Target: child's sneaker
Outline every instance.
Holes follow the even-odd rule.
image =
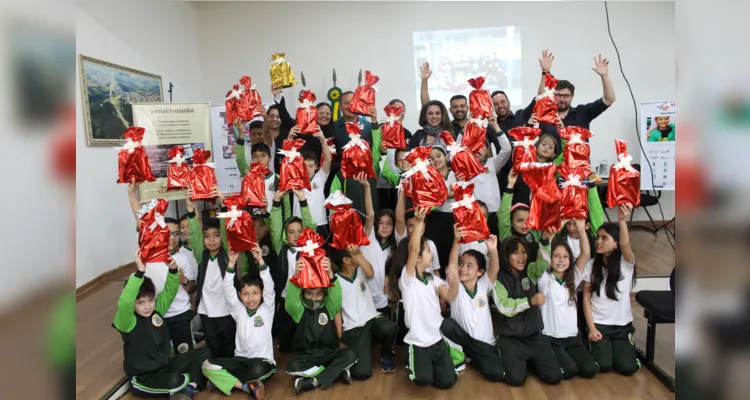
[[[383,357],[385,358],[381,358],[381,360],[382,372],[387,373],[391,373],[395,372],[396,366],[395,368],[395,363],[393,357]]]
[[[467,364],[471,363],[471,358],[470,358],[466,356],[464,358],[464,362]]]
[[[256,382],[254,383],[247,383],[243,384],[242,390],[249,394],[249,398],[257,400],[263,400],[264,396],[264,386],[262,382]]]
[[[294,395],[296,395],[308,391],[314,390],[317,385],[317,381],[313,378],[301,377],[295,380],[294,389]]]
[[[215,385],[211,380],[207,380],[207,383],[206,387],[207,391],[212,392],[217,390],[217,389]]]
[[[456,372],[460,372],[466,369],[466,365],[465,362],[463,362],[456,366],[455,365],[455,370]]]
[[[347,384],[352,384],[353,380],[349,369],[348,368],[344,370],[339,377],[339,380]]]
[[[170,398],[170,399],[179,400],[193,400],[195,396],[196,390],[193,386],[188,385],[186,388],[177,393],[173,394]]]

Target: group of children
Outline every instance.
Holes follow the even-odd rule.
[[[395,345],[403,344],[409,379],[417,385],[449,389],[467,364],[476,368],[486,379],[516,386],[525,383],[529,369],[549,385],[578,376],[590,378],[600,372],[614,371],[632,376],[639,368],[634,345],[630,294],[635,280],[635,258],[630,245],[626,220],[633,206],[620,205],[617,223],[602,224],[603,210],[594,184],[589,185],[589,219],[564,221],[561,231],[538,232],[527,228],[530,194],[512,170],[501,193],[499,173],[510,159],[511,145],[505,133],[498,134],[499,150],[492,151],[489,142],[478,158],[489,170],[474,179],[476,198],[493,234],[486,240],[460,244],[465,232],[451,220],[452,184],[464,180],[449,168],[448,151],[433,140],[431,163],[445,178],[450,193],[446,204],[431,210],[413,206],[401,190],[394,210],[381,208],[373,182],[360,175],[332,186],[345,192],[363,215],[364,232],[371,244],[339,250],[329,247],[324,267],[332,281],[329,288],[302,289],[290,281],[301,269],[296,242],[306,227],[330,237],[325,202],[333,155],[321,130],[312,136],[320,141],[321,154],[301,151],[311,179],[311,190],[276,191],[279,180],[274,172],[265,177],[267,206],[251,211],[259,247],[240,255],[229,250],[224,219],[203,219],[187,196],[187,213],[179,221],[168,218],[170,263],[143,264],[136,255],[137,272],[130,277],[120,298],[113,326],[123,335],[126,373],[137,396],[168,395],[177,398],[192,398],[198,389],[215,389],[229,395],[233,389],[244,391],[252,398],[263,398],[265,381],[276,372],[275,350],[290,354],[285,371],[295,377],[294,394],[372,377],[372,344],[379,344],[380,371],[390,374],[396,370]],[[394,186],[411,166],[403,157],[409,150],[381,151],[379,127],[373,123],[373,155],[380,176]],[[558,138],[544,134],[537,143],[539,162],[553,162],[560,153]],[[252,160],[273,170],[274,153],[266,143],[255,142],[250,151]],[[191,320],[198,313],[206,346],[197,348],[192,335]],[[241,139],[235,156],[242,176],[250,171]],[[138,221],[137,182],[128,188],[132,208]],[[221,208],[224,194],[214,190]]]

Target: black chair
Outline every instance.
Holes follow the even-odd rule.
[[[670,278],[670,284],[671,290],[667,291],[640,291],[636,293],[635,298],[636,302],[644,309],[644,316],[647,320],[647,330],[646,349],[645,354],[641,349],[637,349],[638,357],[643,365],[657,377],[670,391],[675,392],[675,379],[671,377],[661,368],[654,363],[656,325],[663,323],[675,323],[675,269],[673,269]]]
[[[636,228],[645,230],[656,235],[660,227],[657,226],[648,209],[648,207],[657,205],[662,195],[662,191],[653,191],[653,195],[651,190],[641,191],[641,201],[638,208],[642,208],[646,213],[653,228],[639,225]],[[633,229],[632,223],[635,213],[634,209],[630,216],[628,227],[629,229]],[[632,164],[633,168],[641,172],[641,164]]]

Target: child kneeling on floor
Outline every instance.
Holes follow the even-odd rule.
[[[174,359],[170,358],[171,350],[169,331],[163,317],[176,296],[179,285],[179,273],[177,263],[170,258],[168,275],[163,290],[157,296],[154,284],[148,277],[144,277],[146,268],[138,252],[135,261],[138,270],[130,276],[120,297],[113,325],[120,333],[123,339],[124,371],[131,380],[132,392],[136,397],[149,397],[169,395],[173,399],[187,400],[192,399],[204,380],[201,370],[201,364],[212,355],[208,348],[200,348],[175,355]]]

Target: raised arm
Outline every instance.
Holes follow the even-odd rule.
[[[609,106],[614,103],[616,99],[613,85],[609,76],[609,70],[608,68],[609,62],[606,58],[602,59],[601,53],[598,57],[594,57],[595,66],[591,69],[601,77],[603,90],[603,95],[602,99],[605,105]]]
[[[538,95],[544,93],[545,89],[545,74],[550,72],[554,58],[554,56],[552,53],[545,49],[542,54],[542,57],[539,59],[540,67],[543,73],[541,77],[540,83],[538,89]]]
[[[315,230],[317,226],[316,222],[312,218],[310,210],[303,190],[299,189],[293,189],[293,193],[298,199],[303,227],[306,227]]]
[[[374,225],[375,213],[374,208],[372,202],[371,191],[371,187],[369,182],[364,173],[360,173],[356,178],[357,180],[362,186],[364,192],[365,214],[366,218],[365,219],[364,231],[366,236],[370,237],[369,236],[372,231]]]
[[[371,279],[374,275],[374,271],[372,266],[362,253],[360,247],[355,245],[350,245],[346,248],[349,254],[357,265],[361,268],[364,274],[367,279]]]
[[[461,228],[457,223],[453,225],[454,231],[454,238],[450,253],[449,254],[449,265],[455,264],[458,265],[460,254],[459,255],[460,249],[460,240],[466,235],[464,228]]]
[[[237,262],[239,258],[239,253],[235,252],[228,252],[228,263],[226,272],[224,276],[222,288],[225,302],[230,308],[232,315],[235,319],[243,313],[244,309],[244,305],[239,300],[234,284],[236,270],[238,266]]]
[[[185,201],[189,227],[190,232],[189,239],[190,244],[193,250],[193,255],[199,264],[202,260],[202,255],[204,250],[202,226],[201,222],[197,214],[193,203],[190,199],[192,193],[192,189],[188,189],[186,193],[186,197]]]
[[[117,309],[113,323],[114,327],[121,332],[126,333],[132,331],[136,324],[136,320],[134,307],[139,290],[143,282],[143,277],[145,273],[145,266],[141,260],[140,256],[140,252],[137,252],[135,259],[137,270],[134,274],[130,276],[118,300]]]
[[[593,232],[596,233],[603,223],[604,219],[604,212],[599,195],[598,189],[594,183],[589,184],[593,186],[588,189],[589,220],[591,224],[590,226]],[[590,176],[590,178],[593,177],[593,172]]]
[[[449,302],[456,298],[458,294],[460,284],[459,280],[457,259],[455,263],[449,263],[445,270],[446,278],[448,285],[444,285],[440,286],[438,290],[440,298],[445,301]]]
[[[500,150],[492,159],[494,166],[496,172],[499,172],[502,168],[508,161],[511,155],[512,151],[512,147],[508,138],[505,133],[499,133],[498,136],[498,142],[500,146]]]
[[[511,211],[514,188],[518,177],[513,169],[510,170],[507,181],[507,187],[503,190],[503,194],[501,198],[501,205],[497,212],[498,224],[499,239],[503,240],[511,235],[511,228],[512,224],[511,217]]]
[[[163,290],[156,295],[154,310],[163,316],[168,310],[177,294],[179,287],[179,272],[177,263],[171,256],[168,263],[169,269]]]
[[[407,274],[411,277],[415,276],[416,272],[416,267],[421,250],[421,240],[424,228],[424,221],[427,210],[427,208],[417,207],[415,211],[415,224],[408,246],[408,257],[406,265]]]
[[[488,249],[489,261],[489,265],[486,273],[488,278],[490,282],[494,284],[496,280],[499,273],[500,267],[499,257],[497,243],[498,245],[498,238],[494,235],[490,235],[488,239],[487,238],[485,242]]]
[[[342,305],[342,290],[340,282],[336,279],[331,266],[330,259],[325,258],[323,262],[323,266],[328,272],[330,281],[333,283],[333,287],[329,287],[325,303],[330,316],[334,316],[340,312]]]
[[[537,257],[535,261],[529,265],[527,270],[529,277],[533,284],[536,284],[539,279],[549,267],[551,250],[550,249],[550,239],[555,236],[557,232],[556,230],[542,232],[541,240],[539,243],[539,248]]]
[[[245,176],[249,169],[249,164],[246,157],[245,153],[244,134],[244,128],[241,122],[238,117],[233,126],[233,129],[235,133],[236,139],[235,154],[235,158],[237,166],[240,172],[241,177]]]
[[[588,235],[586,231],[585,224],[584,220],[577,219],[572,221],[576,226],[577,231],[579,236],[580,252],[579,257],[575,261],[575,266],[577,270],[578,274],[583,275],[585,271],[585,267],[587,263],[591,257],[591,252]]]
[[[129,184],[127,189],[129,202],[131,209],[135,218],[138,230],[140,230],[141,222],[142,222],[138,216],[139,211],[141,206],[137,198],[137,190],[141,183],[135,181],[134,177]]]
[[[629,264],[635,264],[635,257],[630,244],[627,217],[632,211],[633,207],[631,203],[619,206],[618,213],[618,217],[620,232],[619,244],[624,260]]]
[[[278,108],[282,126],[288,130],[291,130],[296,124],[296,119],[291,116],[287,108],[285,103],[285,99],[281,93],[279,89],[272,88],[272,93],[274,90],[278,90],[278,97],[281,97],[277,102],[277,96],[274,92],[274,100],[279,106]]]
[[[313,135],[320,140],[322,151],[322,155],[323,157],[321,169],[327,176],[330,173],[332,161],[332,155],[326,139],[320,127],[317,132]]]
[[[421,81],[420,94],[421,106],[423,106],[429,102],[430,98],[428,90],[428,81],[431,76],[432,71],[430,70],[430,66],[428,62],[425,62],[420,68]]]
[[[401,237],[406,236],[405,206],[406,201],[405,199],[406,195],[403,189],[399,189],[397,203],[395,213],[395,233]]]
[[[269,228],[271,236],[271,242],[273,249],[276,254],[279,254],[283,243],[283,235],[284,237],[283,227],[281,203],[287,192],[279,190],[275,192],[273,204],[270,214],[270,221]]]

